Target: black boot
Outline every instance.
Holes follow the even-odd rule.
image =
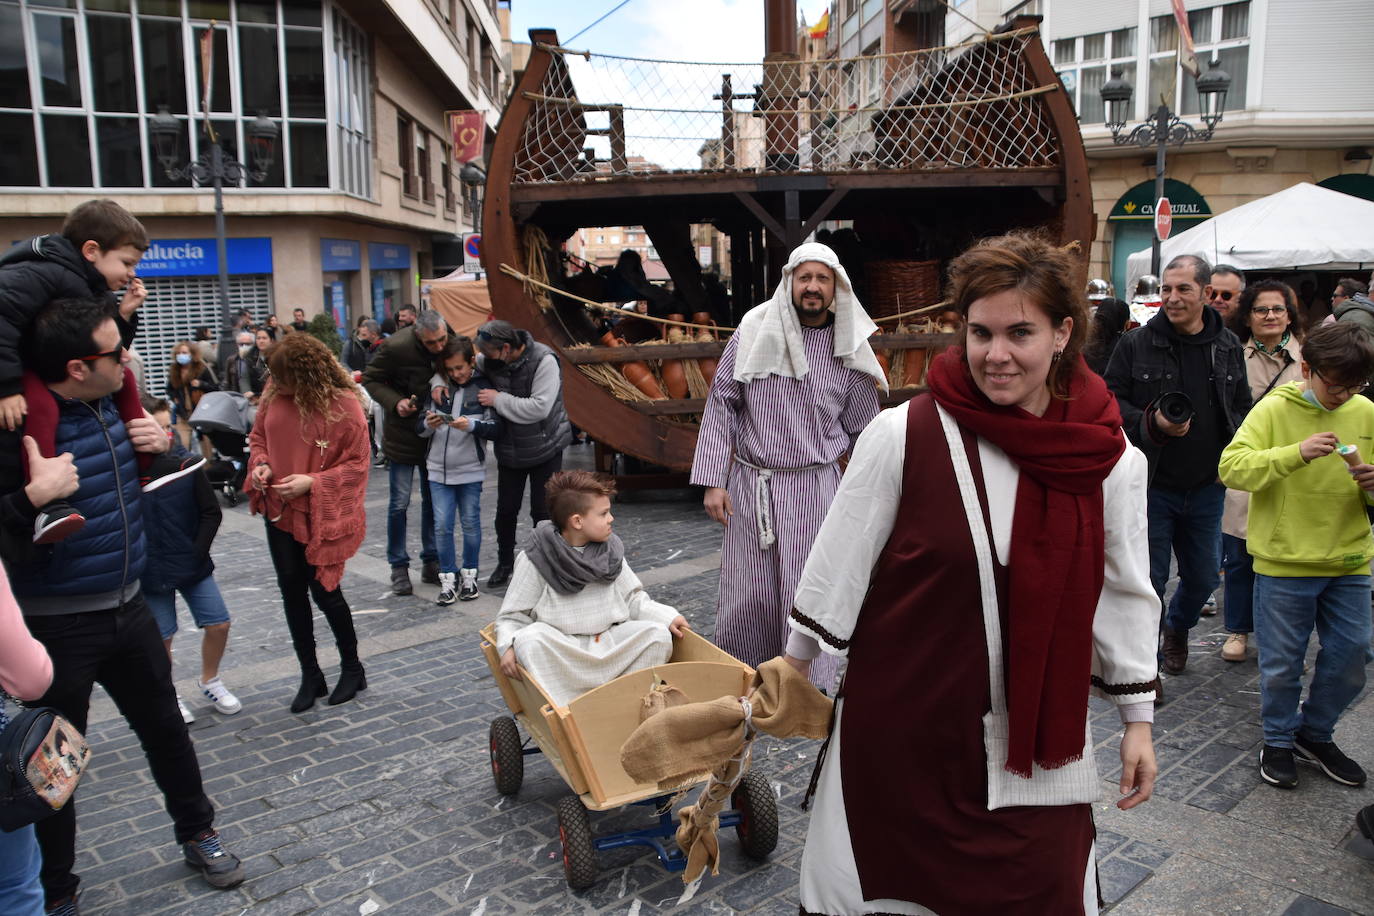
[[[303,666],[301,686],[291,704],[290,709],[293,713],[301,713],[311,708],[315,703],[316,698],[326,696],[329,692],[325,678],[320,668],[315,663],[308,666]]]
[[[341,671],[339,679],[328,700],[328,705],[338,705],[353,699],[357,692],[368,688],[364,669],[360,661],[356,659],[350,660],[344,660],[341,665]]]

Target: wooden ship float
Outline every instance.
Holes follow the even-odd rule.
[[[961,45],[898,50],[871,58],[800,60],[793,2],[766,0],[766,55],[755,64],[707,64],[636,59],[562,49],[553,30],[531,30],[532,54],[500,123],[490,157],[483,220],[483,256],[495,313],[559,351],[564,367],[564,398],[571,420],[604,447],[677,472],[690,468],[707,383],[730,328],[746,310],[770,297],[789,253],[827,220],[850,221],[831,241],[870,314],[886,329],[872,341],[889,368],[891,405],[919,391],[927,356],[955,339],[938,317],[942,265],[976,239],[1021,227],[1040,227],[1087,250],[1095,230],[1086,159],[1074,111],[1039,39],[1038,17],[1019,16],[999,30]],[[607,318],[622,315],[614,278],[569,266],[562,244],[581,228],[642,226],[673,281],[675,307],[631,322],[658,339],[623,341]],[[712,299],[691,232],[700,225],[712,225],[729,240],[729,300]],[[863,67],[878,84],[867,103],[849,105],[845,79]],[[943,18],[943,6],[908,0],[908,6]]]

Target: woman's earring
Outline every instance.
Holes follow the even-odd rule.
[[[1052,362],[1058,362],[1062,358],[1063,354],[1063,350],[1055,350],[1052,356]]]

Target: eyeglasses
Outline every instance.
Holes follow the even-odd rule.
[[[106,351],[89,356],[79,358],[80,361],[90,363],[95,362],[103,358],[110,357],[119,359],[125,350],[125,348],[122,344],[111,350]]]
[[[1273,306],[1269,307],[1255,306],[1251,310],[1252,313],[1264,316],[1275,314],[1287,313],[1287,306]]]
[[[1220,299],[1223,301],[1228,302],[1233,298],[1234,294],[1232,291],[1213,290],[1211,297],[1212,300]]]
[[[1315,375],[1323,381],[1327,388],[1328,393],[1333,396],[1339,397],[1347,394],[1354,395],[1360,394],[1369,388],[1369,383],[1365,382],[1352,385],[1332,385],[1319,371],[1313,370]]]

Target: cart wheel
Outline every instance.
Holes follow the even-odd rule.
[[[567,796],[559,800],[557,809],[565,875],[568,886],[575,890],[587,889],[595,882],[599,869],[587,812],[578,796]]]
[[[489,740],[490,766],[497,791],[501,794],[509,796],[517,793],[523,781],[523,756],[521,739],[514,719],[507,715],[493,720],[490,727]]]
[[[740,820],[735,829],[742,848],[746,855],[755,859],[764,859],[775,849],[778,838],[778,820],[776,798],[768,781],[761,773],[750,771],[745,775],[732,794],[732,803],[739,814]]]

